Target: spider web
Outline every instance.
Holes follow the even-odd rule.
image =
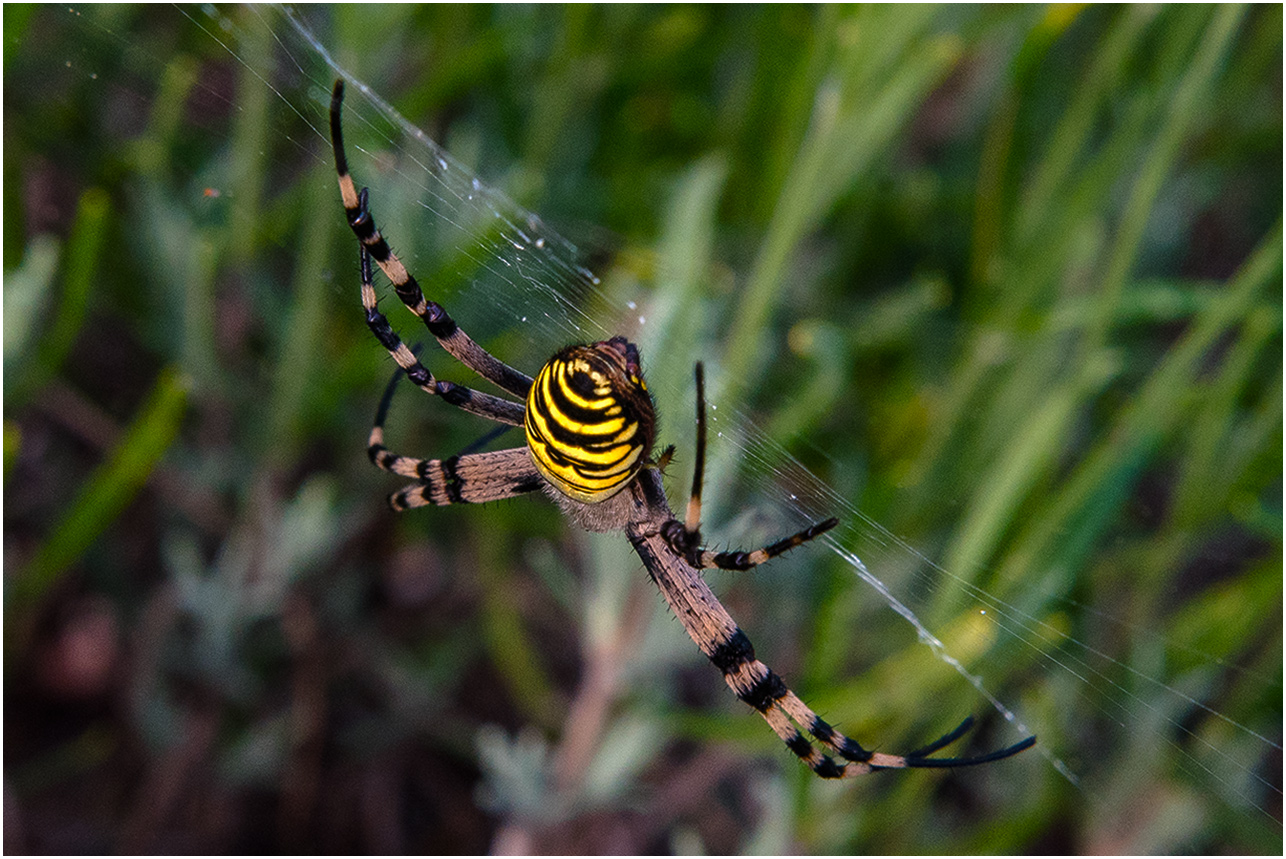
[[[344,118],[351,166],[357,181],[372,186],[372,207],[399,255],[477,341],[495,345],[504,360],[530,373],[559,346],[625,334],[641,344],[645,359],[661,350],[655,321],[649,326],[648,290],[631,284],[606,286],[583,261],[583,253],[538,218],[487,185],[332,58],[323,39],[314,34],[306,11],[255,8],[234,17],[209,7],[177,9],[261,83],[272,102],[274,161],[302,172],[331,170],[327,116],[331,83],[337,74],[349,82]],[[990,650],[1029,651],[1035,663],[1059,676],[1064,691],[1112,721],[1173,747],[1182,766],[1229,809],[1274,820],[1282,798],[1279,785],[1255,763],[1270,749],[1280,756],[1279,741],[1206,703],[1199,691],[1168,683],[1161,675],[1121,661],[1055,619],[1060,608],[1092,613],[1106,627],[1145,646],[1168,646],[1159,634],[1077,601],[1054,585],[1030,584],[1001,597],[946,569],[866,516],[843,495],[818,478],[737,407],[721,406],[717,392],[709,405],[711,458],[741,462],[739,488],[717,484],[708,490],[707,522],[722,522],[719,533],[747,545],[772,531],[764,522],[806,523],[834,514],[845,524],[825,539],[831,550],[892,609],[933,656],[949,666],[1014,728],[1010,741],[1033,732],[1043,739],[1035,748],[1050,766],[1100,804],[1106,801],[1078,776],[1093,747],[1055,747],[1044,741],[1042,718],[997,697],[987,680],[991,654],[968,660],[953,655],[956,637],[914,608],[949,590],[952,615],[972,613],[977,625],[970,634],[998,644]],[[132,53],[142,75],[159,74],[167,58],[148,55],[97,19],[83,21],[87,39],[115,44]],[[648,380],[660,403],[690,403],[691,382],[681,374],[653,371]],[[338,272],[331,285],[334,301],[357,303],[354,272]],[[692,440],[678,405],[664,429],[682,451]],[[1268,688],[1280,688],[1281,677],[1263,676],[1197,652],[1213,670],[1252,674]],[[1186,715],[1199,710],[1228,729],[1217,736],[1195,730]],[[66,67],[90,77],[94,68],[72,55]],[[751,512],[727,521],[747,500],[745,484],[750,484]],[[699,356],[682,355],[670,364],[681,368]],[[266,52],[246,48],[253,43],[269,45]]]
[[[335,73],[354,83],[376,113],[358,112],[358,122],[377,135],[383,149],[398,152],[395,176],[417,190],[417,202],[448,227],[448,242],[463,250],[480,271],[471,284],[498,319],[524,327],[524,337],[547,343],[608,336],[626,326],[631,337],[648,344],[647,317],[630,314],[644,299],[610,299],[593,273],[578,263],[579,250],[546,227],[541,221],[483,183],[338,64],[297,13],[286,11],[299,35]],[[733,410],[733,431],[725,434],[715,400],[711,420],[717,442],[750,464],[751,480],[761,488],[758,512],[765,518],[804,523],[838,510],[882,557],[890,551],[906,554],[928,570],[958,581],[982,618],[1083,684],[1107,685],[1108,694],[1094,704],[1107,716],[1125,723],[1161,719],[1171,732],[1191,738],[1213,756],[1206,761],[1183,749],[1175,737],[1166,737],[1192,767],[1250,805],[1259,789],[1281,795],[1273,783],[1148,700],[1156,692],[1216,716],[1238,731],[1277,749],[1279,744],[1209,707],[1189,694],[1116,659],[1020,607],[999,598],[940,567],[863,514],[838,493],[829,488],[755,426],[748,414]],[[966,668],[918,616],[848,547],[854,541],[842,531],[827,540],[833,550],[910,625],[921,642],[972,685],[1022,736],[1034,732],[1020,717],[987,689],[985,677]],[[1128,688],[1094,665],[1095,658],[1110,662],[1144,684],[1143,693]],[[1071,783],[1080,784],[1074,770],[1046,745],[1037,745],[1040,754]],[[314,78],[309,91],[324,105],[327,80]],[[1041,601],[1067,598],[1055,594],[1042,594]],[[1107,617],[1108,621],[1130,629],[1129,623]],[[709,506],[717,511],[727,507],[717,501]],[[778,508],[765,516],[767,506]]]

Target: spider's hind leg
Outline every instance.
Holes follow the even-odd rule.
[[[754,657],[753,649],[739,628],[727,644],[708,657],[724,671],[726,681],[738,698],[758,710],[787,747],[818,775],[824,778],[848,778],[880,770],[911,768],[930,768],[939,769],[976,766],[1009,757],[1035,745],[1036,737],[1029,737],[1008,747],[973,757],[933,758],[928,756],[959,739],[974,725],[972,717],[965,719],[958,727],[931,743],[904,756],[868,750],[827,723],[788,687],[778,675]],[[814,746],[804,734],[804,730],[840,761],[833,759]]]
[[[783,679],[756,657],[753,644],[710,590],[709,585],[668,539],[642,522],[626,527],[628,537],[675,616],[680,620],[688,634],[722,675],[736,697],[759,712],[790,751],[822,778],[847,778],[882,769],[959,767],[989,762],[1018,753],[1036,742],[1032,737],[998,751],[971,758],[933,758],[929,755],[960,738],[973,722],[967,720],[945,736],[909,754],[895,755],[870,751],[835,729],[792,692]]]
[[[699,362],[695,365],[696,391],[697,429],[693,484],[683,523],[673,518],[662,526],[661,534],[673,550],[698,569],[718,568],[732,570],[746,570],[758,565],[824,533],[837,525],[839,521],[833,517],[814,524],[786,538],[751,552],[742,551],[714,552],[703,547],[700,532],[700,521],[706,439],[706,426],[703,365]]]

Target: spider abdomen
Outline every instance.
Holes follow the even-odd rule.
[[[525,419],[526,438],[534,465],[556,490],[569,498],[582,503],[597,504],[615,496],[633,480],[650,455],[655,428],[654,406],[640,375],[637,347],[620,337],[599,343],[567,347],[555,355],[538,373],[527,395]]]

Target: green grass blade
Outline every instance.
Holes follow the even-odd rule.
[[[275,368],[273,406],[265,448],[271,451],[270,457],[277,462],[290,462],[295,455],[306,399],[313,390],[318,371],[322,369],[321,350],[325,338],[319,335],[325,328],[329,297],[324,278],[326,258],[325,244],[333,223],[334,190],[331,182],[316,178],[305,191],[306,201],[293,282],[293,306],[282,326],[283,341]]]
[[[1047,511],[1032,514],[1033,525],[1008,559],[993,590],[1002,595],[1021,579],[1032,585],[1034,571],[1050,570],[1054,580],[1078,567],[1077,558],[1087,550],[1116,512],[1162,440],[1177,429],[1186,412],[1182,402],[1192,395],[1193,382],[1203,371],[1203,360],[1229,327],[1240,323],[1252,311],[1263,290],[1276,280],[1280,284],[1282,257],[1282,225],[1280,221],[1243,266],[1219,300],[1210,304],[1194,321],[1190,329],[1168,353],[1119,416],[1114,426],[1082,462]],[[1039,591],[1060,592],[1065,585],[1050,581]]]
[[[65,250],[63,266],[63,290],[53,315],[53,320],[48,331],[40,335],[34,362],[9,395],[17,402],[23,401],[57,371],[71,349],[85,320],[91,289],[96,279],[98,259],[105,241],[107,217],[110,210],[110,201],[106,192],[98,188],[90,188],[83,193],[78,204],[76,217]]]
[[[185,409],[189,383],[187,377],[171,366],[163,370],[125,435],[103,464],[93,472],[59,524],[52,530],[25,568],[6,590],[6,615],[10,615],[41,597],[117,518],[147,480],[161,457],[177,436]]]
[[[755,362],[764,351],[763,334],[774,307],[784,298],[788,267],[799,244],[888,145],[891,139],[910,119],[923,98],[959,58],[961,47],[956,40],[924,35],[929,19],[922,16],[899,16],[898,38],[877,39],[878,52],[864,62],[857,40],[836,48],[838,57],[816,92],[809,128],[787,176],[762,245],[732,320],[724,362],[724,378],[753,382]],[[879,67],[880,54],[895,50],[917,55],[917,62],[897,64],[884,80],[871,80],[884,71]],[[857,31],[868,34],[879,30],[878,22],[871,22]],[[839,27],[835,37],[839,42],[848,28]]]
[[[1245,10],[1238,6],[1219,6],[1200,40],[1197,51],[1163,114],[1162,126],[1152,143],[1125,207],[1103,280],[1097,318],[1083,345],[1085,355],[1096,350],[1106,339],[1120,304],[1127,280],[1136,260],[1143,234],[1161,187],[1173,169],[1182,143],[1186,140],[1224,59]]]

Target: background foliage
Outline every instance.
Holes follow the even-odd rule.
[[[851,503],[939,566],[852,529],[844,537],[1082,780],[1078,790],[1035,752],[978,771],[892,775],[848,785],[819,784],[730,695],[665,612],[622,540],[576,534],[541,500],[392,517],[381,501],[394,484],[367,464],[361,448],[390,363],[361,323],[354,261],[322,142],[256,74],[289,70],[271,34],[289,26],[274,11],[4,6],[5,850],[37,852],[409,851],[1281,852],[1282,11],[1273,7],[332,7],[309,15],[338,59],[485,179],[585,248],[608,296],[643,296],[645,355],[671,435],[684,451],[692,360],[710,362],[725,406],[742,411]],[[911,748],[969,712],[991,715],[974,749],[1016,739],[837,556],[814,546],[751,574],[714,581],[769,662],[829,718],[884,749]],[[746,545],[777,529],[736,515],[742,499],[773,484],[725,447],[716,457],[710,533]],[[394,410],[398,447],[449,454],[477,440],[478,423],[405,392]],[[554,345],[487,327],[480,305],[463,292],[448,308],[503,357],[531,371]],[[1015,606],[1030,620],[991,639],[970,625],[973,586]],[[355,168],[398,224],[396,192],[367,158]],[[612,300],[586,309],[609,328],[622,323]],[[688,468],[681,452],[670,493],[680,497]]]

